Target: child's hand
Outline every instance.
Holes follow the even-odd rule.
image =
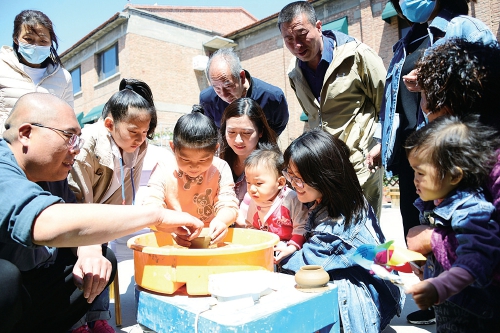
[[[216,218],[214,218],[210,223],[209,229],[210,231],[211,238],[212,240],[210,244],[216,244],[222,241],[226,235],[228,231],[228,226],[224,223]]]
[[[287,245],[283,242],[280,242],[275,246],[274,251],[279,253],[275,256],[274,261],[274,263],[277,264],[284,258],[290,255],[296,251],[298,251],[296,247],[292,245]]]
[[[422,281],[406,289],[406,293],[413,295],[413,298],[418,307],[422,310],[426,310],[438,302],[438,294],[436,289],[431,283],[426,281]]]

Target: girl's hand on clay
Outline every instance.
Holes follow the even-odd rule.
[[[222,242],[225,237],[227,234],[228,230],[228,226],[224,223],[216,218],[214,218],[210,223],[209,229],[210,231],[211,238],[212,240],[210,244],[216,244]]]

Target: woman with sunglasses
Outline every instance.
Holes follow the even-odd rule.
[[[4,123],[18,98],[29,92],[37,92],[50,93],[64,100],[73,108],[73,90],[71,76],[68,71],[64,69],[57,53],[58,41],[51,21],[44,13],[34,10],[24,10],[14,18],[13,41],[12,47],[4,45],[0,50],[0,135],[4,130]]]

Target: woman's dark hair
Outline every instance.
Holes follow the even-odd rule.
[[[226,123],[228,119],[235,117],[241,117],[247,115],[252,122],[261,136],[259,139],[257,149],[261,143],[266,143],[277,144],[277,138],[275,132],[270,128],[265,115],[259,104],[250,98],[246,98],[241,98],[234,101],[226,107],[221,119],[221,128],[220,126],[221,140],[220,157],[228,163],[232,168],[237,160],[237,156],[227,142],[225,134],[226,132]]]
[[[58,46],[58,42],[56,34],[55,34],[52,22],[43,12],[35,10],[24,10],[15,17],[14,22],[14,27],[12,37],[14,41],[13,41],[13,48],[19,59],[21,56],[18,51],[19,46],[14,42],[17,39],[21,32],[23,25],[35,32],[34,28],[38,25],[42,26],[49,30],[51,42],[51,56],[44,61],[41,65],[45,68],[49,61],[55,64],[63,65],[57,53]]]
[[[458,15],[468,15],[469,11],[468,3],[472,2],[474,3],[478,1],[474,0],[436,0],[439,10],[445,9],[449,11]]]
[[[405,148],[408,156],[417,155],[437,168],[438,177],[442,180],[448,172],[453,178],[459,175],[459,168],[463,171],[463,176],[460,186],[467,188],[478,188],[484,185],[496,161],[496,151],[500,146],[500,138],[497,131],[490,127],[480,124],[474,116],[464,121],[454,116],[441,116],[424,127],[411,134],[406,141]]]
[[[119,91],[112,95],[112,96],[104,106],[102,113],[102,118],[105,119],[110,113],[115,123],[118,123],[129,119],[129,109],[133,108],[146,110],[149,114],[151,118],[149,128],[147,134],[147,139],[153,139],[153,135],[157,124],[157,115],[153,100],[153,96],[150,87],[144,82],[134,79],[122,79],[119,86]]]
[[[301,135],[291,143],[284,153],[284,160],[286,167],[293,163],[296,167],[303,181],[308,185],[322,193],[321,204],[327,207],[329,215],[334,218],[342,215],[345,219],[346,228],[351,222],[357,221],[357,216],[366,212],[367,207],[362,190],[353,166],[349,159],[350,151],[346,144],[329,133],[316,128]]]
[[[481,123],[493,126],[500,130],[500,117],[498,111],[498,95],[500,91],[500,47],[496,42],[486,45],[480,42],[470,42],[464,39],[450,39],[443,44],[431,48],[423,58],[417,62],[416,68],[419,72],[418,79],[418,84],[424,92],[427,102],[426,108],[433,113],[444,107],[449,107],[452,114],[462,118],[472,114],[479,114]]]
[[[219,141],[219,131],[213,120],[203,114],[203,108],[199,105],[194,105],[191,113],[181,116],[178,120],[174,128],[173,135],[173,143],[176,149],[188,148],[192,149],[207,150],[214,152],[217,148],[217,145]]]

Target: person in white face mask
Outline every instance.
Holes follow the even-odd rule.
[[[13,41],[12,47],[4,45],[0,50],[0,135],[5,131],[4,123],[16,101],[23,95],[30,92],[50,93],[64,100],[73,108],[73,90],[70,72],[64,69],[57,53],[58,43],[51,20],[42,12],[34,10],[24,10],[14,18]]]

